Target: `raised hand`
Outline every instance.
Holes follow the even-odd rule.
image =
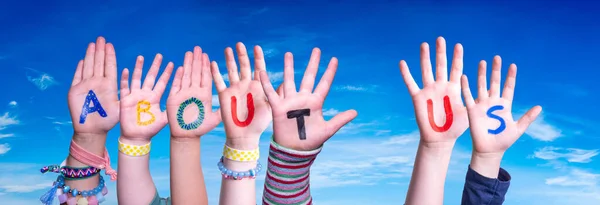
[[[98,37],[96,43],[89,43],[84,60],[79,61],[68,95],[68,102],[74,129],[76,136],[93,136],[104,135],[118,123],[119,119],[119,100],[117,94],[117,70],[115,49],[112,44],[106,42],[103,37]]]
[[[254,49],[254,62],[255,66],[254,79],[252,77],[251,67],[246,47],[241,42],[236,45],[241,75],[238,75],[238,69],[235,61],[233,52],[231,48],[225,49],[226,65],[228,70],[230,86],[227,87],[219,71],[217,63],[213,61],[211,65],[212,74],[219,97],[221,108],[221,115],[226,130],[228,146],[238,149],[252,149],[257,148],[260,136],[268,126],[272,119],[271,110],[259,80],[258,73],[266,71],[266,66],[262,50],[258,45]]]
[[[129,71],[126,67],[122,72],[120,96],[121,94],[120,117],[122,136],[130,140],[141,140],[145,141],[149,140],[159,132],[168,122],[166,112],[161,112],[160,105],[160,101],[173,69],[173,63],[169,62],[165,70],[162,74],[157,83],[156,80],[163,58],[161,54],[157,54],[143,83],[141,82],[144,59],[142,56],[138,56],[136,62],[131,82],[131,89],[129,86]]]
[[[523,134],[528,127],[537,117],[542,109],[540,106],[535,106],[528,111],[517,121],[513,120],[511,111],[516,79],[517,68],[515,64],[510,65],[502,94],[500,96],[501,66],[501,60],[500,56],[495,56],[492,65],[492,71],[490,85],[490,89],[487,91],[486,72],[486,61],[481,61],[479,65],[478,78],[478,99],[474,100],[470,91],[467,76],[462,76],[462,88],[468,113],[471,133],[473,144],[473,155],[471,167],[479,173],[485,176],[493,177],[497,177],[499,165],[504,152]]]
[[[338,60],[335,57],[331,59],[327,69],[313,93],[314,84],[319,64],[321,52],[318,48],[314,48],[312,54],[298,93],[294,81],[294,69],[293,56],[289,52],[285,54],[283,92],[279,95],[273,87],[266,72],[261,72],[260,77],[261,83],[273,111],[273,124],[274,138],[275,142],[288,148],[302,151],[313,150],[319,147],[341,128],[357,116],[356,110],[350,110],[340,113],[328,121],[323,120],[322,107],[335,75],[338,64]]]
[[[221,121],[220,111],[212,112],[212,78],[211,78],[209,58],[207,54],[202,52],[201,48],[196,46],[193,52],[186,52],[184,62],[184,66],[177,69],[167,102],[167,114],[169,121],[172,137],[179,138],[189,138],[200,137],[216,127]]]
[[[463,49],[461,43],[455,46],[450,77],[448,81],[447,70],[446,43],[444,38],[438,37],[436,44],[436,79],[434,80],[430,58],[429,46],[426,42],[421,45],[421,66],[423,82],[423,89],[420,89],[413,78],[405,61],[400,61],[400,69],[406,85],[413,100],[414,107],[418,125],[421,134],[421,138],[424,143],[432,144],[443,143],[452,143],[468,128],[468,118],[466,109],[461,99],[460,78],[463,68]]]

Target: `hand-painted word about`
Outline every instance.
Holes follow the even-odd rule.
[[[506,126],[505,122],[503,118],[497,115],[493,114],[493,112],[498,110],[502,110],[505,108],[501,105],[497,105],[489,108],[486,114],[487,114],[488,117],[498,120],[500,123],[499,127],[493,130],[492,129],[488,129],[488,133],[491,134],[498,134],[504,131],[506,127]]]
[[[427,109],[429,122],[433,130],[437,132],[444,132],[448,130],[451,126],[453,122],[453,113],[449,97],[447,95],[443,98],[444,104],[444,110],[446,114],[445,121],[445,123],[441,127],[436,124],[434,118],[433,105],[433,101],[430,99],[427,100]]]
[[[139,101],[137,105],[137,124],[141,126],[145,126],[151,124],[155,121],[155,115],[149,111],[151,107],[151,106],[150,102],[143,100],[141,101]],[[146,113],[146,114],[150,115],[151,118],[149,120],[143,121],[141,119],[141,115],[142,113]]]
[[[82,109],[79,122],[80,124],[84,124],[88,114],[95,112],[99,112],[97,113],[102,117],[107,117],[107,113],[105,111],[102,107],[95,94],[92,90],[90,90],[87,95],[83,106]],[[92,102],[94,106],[90,108],[90,102]]]
[[[306,140],[306,136],[305,125],[304,116],[310,116],[310,109],[299,109],[301,110],[296,110],[288,111],[287,114],[287,118],[289,119],[296,118],[297,122],[298,131],[299,139],[302,140]]]
[[[204,119],[204,107],[202,102],[198,99],[194,97],[190,97],[192,98],[188,99],[182,103],[179,107],[177,114],[177,119],[179,126],[183,129],[188,130],[192,130],[198,128],[202,123]],[[184,119],[183,116],[184,111],[187,106],[192,104],[193,103],[198,106],[199,112],[198,116],[196,120],[188,124],[186,124]]]
[[[237,107],[237,100],[235,96],[231,96],[231,100],[232,118],[235,124],[240,127],[245,127],[249,125],[252,121],[254,116],[254,113],[255,109],[253,101],[253,97],[251,93],[248,93],[246,99],[247,97],[247,101],[246,106],[248,110],[246,120],[242,121],[241,122],[238,118]]]

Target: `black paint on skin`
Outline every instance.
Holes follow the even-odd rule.
[[[296,118],[297,120],[298,131],[299,139],[302,140],[306,140],[306,134],[305,127],[304,116],[310,116],[310,109],[302,109],[298,110],[292,110],[287,112],[287,118],[289,119]]]

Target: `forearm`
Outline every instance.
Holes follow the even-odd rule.
[[[443,204],[444,186],[448,167],[454,142],[438,144],[428,144],[421,142],[418,149],[406,200],[406,205],[423,204]]]
[[[171,199],[173,204],[208,204],[207,196],[200,158],[200,139],[196,138],[178,139],[171,137],[170,149],[171,160],[170,158],[171,186]]]
[[[310,167],[321,150],[321,147],[315,150],[309,151],[298,151],[286,148],[272,141],[270,149],[263,198],[263,204],[283,205],[286,204],[295,204],[299,205],[312,204],[312,198],[310,192],[309,178]]]
[[[240,180],[228,179],[223,178],[222,180],[219,205],[233,205],[256,204],[256,181],[254,177],[244,178]],[[258,159],[250,161],[235,161],[223,156],[223,166],[229,170],[240,172],[244,172],[256,168]],[[232,148],[242,150],[254,150],[258,149],[258,142],[250,142],[246,143],[242,142],[236,142],[231,140],[227,140],[226,145]],[[250,139],[254,138],[249,137]]]
[[[85,150],[95,155],[100,156],[104,156],[105,147],[106,139],[106,134],[74,134],[71,143],[75,143]],[[99,174],[98,174],[91,177],[79,180],[66,180],[65,184],[72,188],[79,190],[90,190],[96,188],[99,184]],[[91,166],[81,162],[76,159],[71,155],[69,155],[66,160],[66,166],[75,167],[82,167]]]
[[[149,204],[155,195],[156,193],[156,188],[149,170],[149,153],[141,156],[131,156],[119,151],[118,159],[118,171],[119,179],[117,182],[117,194],[119,203],[126,204]],[[141,146],[149,143],[149,140],[131,140],[121,137],[119,140],[123,143],[129,145]]]

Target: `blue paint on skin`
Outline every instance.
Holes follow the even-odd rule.
[[[497,115],[493,114],[494,111],[501,110],[505,108],[501,105],[497,105],[489,108],[487,112],[487,116],[489,117],[497,120],[501,122],[500,123],[499,127],[494,130],[488,129],[488,133],[493,134],[498,134],[505,130],[506,126],[504,119]]]
[[[97,113],[102,117],[107,117],[107,115],[105,111],[102,107],[95,94],[91,89],[86,97],[86,98],[85,102],[82,108],[82,112],[81,113],[79,122],[80,124],[84,124],[88,114],[95,112],[99,112]],[[90,102],[93,102],[94,107],[90,107]]]

